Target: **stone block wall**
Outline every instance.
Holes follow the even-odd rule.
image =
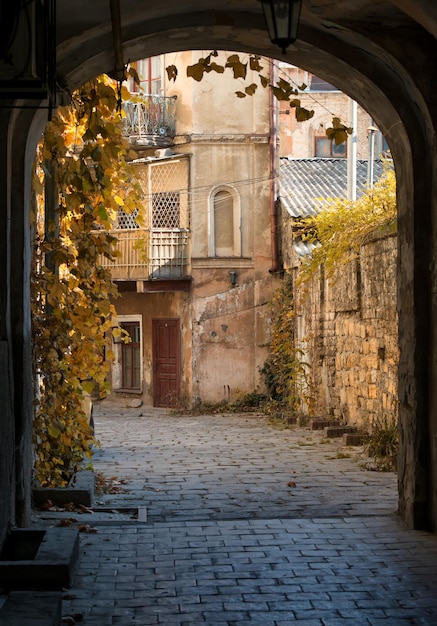
[[[334,278],[327,280],[322,271],[313,281],[305,295],[297,292],[298,311],[297,328],[298,341],[304,352],[304,360],[310,364],[309,377],[313,402],[312,411],[317,415],[335,417],[366,429],[376,420],[397,419],[397,376],[398,354],[396,298],[396,271],[397,237],[379,235],[368,241],[362,246],[357,259],[338,269]]]

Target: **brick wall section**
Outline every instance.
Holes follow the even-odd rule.
[[[299,340],[305,352],[305,360],[310,363],[309,376],[311,381],[314,404],[314,414],[322,416],[332,416],[367,429],[370,423],[378,419],[397,419],[397,375],[398,353],[396,299],[396,271],[397,237],[392,235],[376,237],[361,247],[359,258],[338,270],[335,280],[326,280],[322,271],[313,281],[303,302],[298,309],[297,325]]]

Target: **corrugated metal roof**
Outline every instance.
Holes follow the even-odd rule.
[[[280,158],[279,193],[281,203],[292,217],[309,217],[317,213],[317,208],[320,204],[320,199],[335,198],[347,198],[347,158],[310,158],[302,159],[288,158]],[[357,197],[361,196],[363,191],[367,186],[368,160],[358,159],[357,164]],[[374,180],[378,179],[383,171],[383,164],[381,160],[374,160]]]
[[[296,252],[299,257],[304,257],[309,255],[317,246],[316,244],[305,241],[299,238],[298,238],[293,241],[293,246]]]

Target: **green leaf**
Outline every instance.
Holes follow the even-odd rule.
[[[98,213],[99,216],[105,223],[108,219],[108,214],[106,208],[104,204],[100,204],[99,206]]]
[[[95,382],[92,380],[87,380],[82,382],[82,388],[86,393],[91,394],[93,391],[95,387]]]

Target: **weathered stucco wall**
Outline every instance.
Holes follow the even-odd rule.
[[[396,308],[396,272],[397,236],[376,237],[362,245],[358,259],[339,269],[334,279],[327,280],[321,271],[311,284],[305,297],[298,290],[297,301],[302,303],[298,307],[297,333],[301,347],[304,351],[303,359],[310,364],[309,376],[314,404],[314,412],[318,415],[338,418],[367,429],[374,421],[396,420],[398,407],[397,395],[398,345],[397,333],[398,323]]]
[[[270,314],[268,303],[272,294],[274,278],[270,277],[253,280],[253,272],[249,270],[239,278],[239,283],[235,287],[229,286],[229,277],[212,276],[212,283],[216,285],[217,293],[213,295],[199,293],[193,300],[192,318],[193,338],[193,401],[235,401],[240,393],[253,392],[261,385],[259,370],[268,356],[267,346],[269,338]]]

